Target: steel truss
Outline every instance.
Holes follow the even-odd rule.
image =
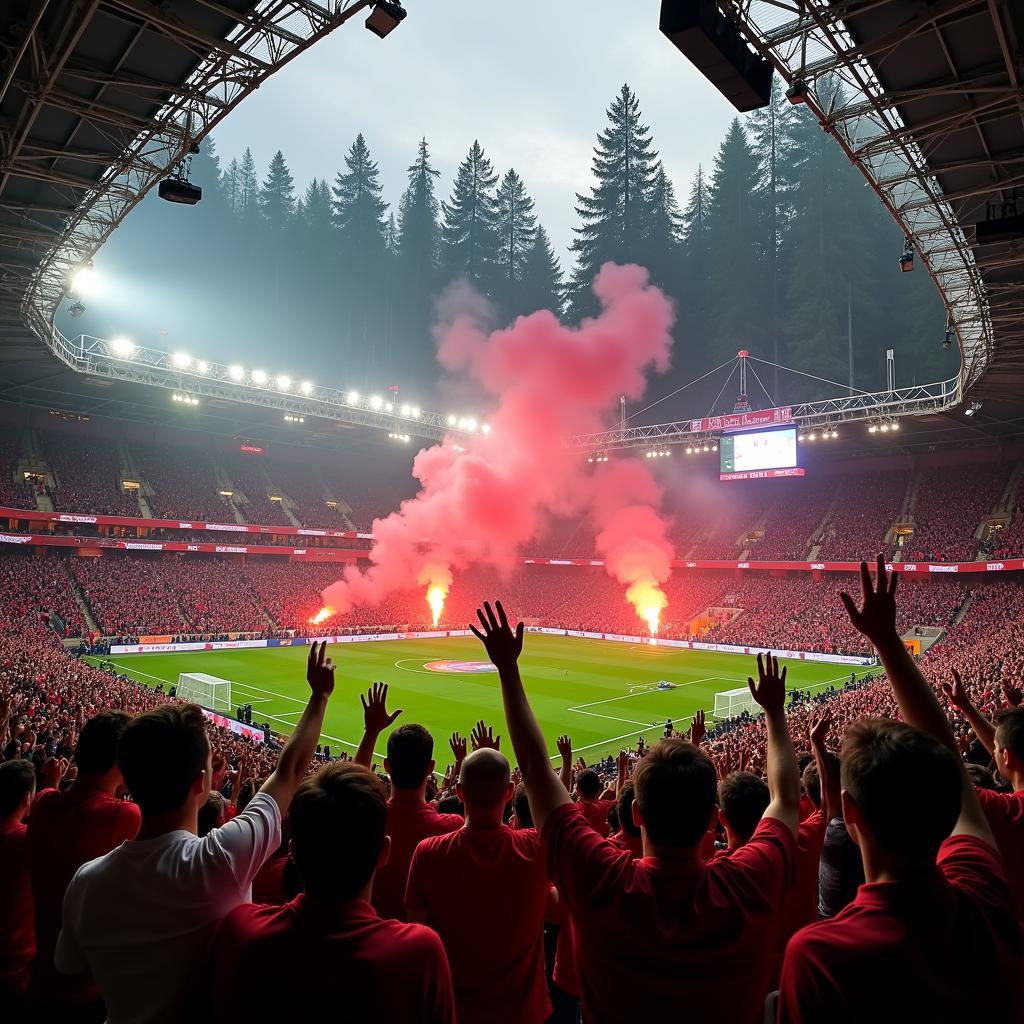
[[[887,4],[887,0],[717,0],[752,45],[770,60],[786,82],[804,81],[808,105],[865,176],[915,248],[939,290],[962,351],[961,391],[975,383],[992,360],[994,349],[993,326],[985,284],[965,234],[938,182],[925,152],[928,141],[973,119],[981,121],[1020,103],[1020,89],[1013,86],[1006,66],[977,70],[968,78],[952,76],[918,90],[886,92],[872,67],[912,36],[934,29],[938,23],[978,9],[980,0],[940,0],[923,6],[918,18],[902,23],[898,30],[859,48],[844,27],[843,18]],[[970,96],[970,106],[909,131],[896,107],[919,96],[943,94]],[[837,104],[834,87],[838,80],[847,95],[844,103]],[[986,188],[991,193],[1005,186],[997,174]],[[1006,178],[1005,188],[1022,179],[1019,169]]]
[[[863,421],[889,424],[901,418],[939,412],[958,403],[960,394],[958,377],[937,383],[874,393],[864,393],[792,406],[792,422],[800,428],[835,428],[845,423]],[[692,430],[693,419],[674,422],[613,429],[590,434],[576,435],[568,440],[570,447],[591,451],[621,450],[652,445],[680,444],[695,445],[717,441],[719,433]]]
[[[348,390],[310,384],[304,391],[300,380],[290,381],[286,389],[280,386],[275,375],[268,374],[264,385],[255,383],[250,372],[241,380],[234,379],[228,365],[204,361],[201,373],[198,360],[192,359],[188,369],[175,367],[173,354],[146,347],[135,347],[130,355],[118,354],[113,342],[88,336],[69,339],[51,325],[47,345],[64,364],[80,373],[109,380],[142,384],[202,400],[218,400],[279,411],[284,415],[305,416],[386,430],[394,434],[439,441],[447,435],[466,437],[490,429],[482,424],[466,426],[466,416],[455,422],[439,413],[420,409],[412,404],[381,399],[379,408],[371,407],[365,395],[350,403]]]
[[[31,99],[27,114],[8,136],[0,178],[0,192],[9,175],[41,179],[68,197],[75,211],[57,229],[33,217],[45,211],[65,215],[67,209],[44,210],[0,201],[0,209],[23,214],[17,226],[2,229],[6,238],[16,235],[25,260],[8,260],[0,268],[0,304],[17,306],[33,332],[65,362],[51,321],[76,269],[91,258],[114,229],[156,183],[171,172],[229,111],[284,65],[370,5],[370,0],[262,0],[245,16],[213,0],[197,0],[212,13],[238,22],[225,38],[207,34],[176,16],[169,6],[145,0],[88,0],[79,5],[60,38],[49,49],[33,35],[48,2],[37,0],[37,17],[25,37],[22,52],[31,58],[31,78],[19,84]],[[165,81],[96,68],[74,51],[90,19],[100,11],[123,18],[139,36],[148,29],[193,53],[199,64],[187,80],[172,87]],[[38,112],[48,105],[72,114],[109,142],[110,151],[93,152],[33,145],[30,134]],[[144,101],[168,94],[172,93],[153,118],[134,115],[104,98],[128,94]],[[51,169],[51,163],[66,157],[106,168],[97,180]],[[74,80],[102,88],[95,100],[86,99],[57,84]]]

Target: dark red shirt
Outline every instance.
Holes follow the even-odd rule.
[[[577,803],[585,818],[601,837],[608,837],[610,830],[608,819],[608,811],[613,804],[609,801],[599,799],[589,800],[581,798]]]
[[[960,836],[948,839],[940,850],[938,869],[916,879],[861,884],[854,900],[834,917],[805,927],[792,938],[786,950],[780,989],[779,1021],[795,1024],[864,1024],[904,1024],[908,1021],[1020,1021],[1020,984],[1024,939],[999,855],[986,843],[974,837]]]
[[[551,1013],[544,976],[543,923],[549,888],[539,837],[533,829],[516,831],[501,826],[487,829],[464,827],[452,834],[425,839],[417,846],[409,872],[406,906],[410,917],[427,923],[439,933],[449,957],[459,1024],[542,1024]]]
[[[426,802],[419,791],[396,789],[388,805],[387,834],[392,838],[388,863],[378,870],[374,883],[371,901],[381,917],[405,920],[405,895],[409,869],[413,854],[420,841],[426,838],[452,832],[464,826],[464,819],[459,814],[439,814],[434,806]]]
[[[550,816],[543,829],[550,875],[572,916],[584,1019],[590,1024],[633,1020],[640,991],[647,1005],[677,1006],[680,992],[684,992],[687,1019],[746,1024],[762,1019],[774,947],[765,937],[776,933],[779,907],[793,875],[796,852],[794,835],[775,819],[763,819],[748,844],[722,861],[707,863],[696,850],[673,857],[634,858],[599,838],[571,805],[563,805]]]
[[[60,976],[53,966],[54,953],[60,929],[64,894],[73,876],[82,865],[111,851],[137,834],[141,818],[138,807],[132,803],[116,799],[100,791],[74,786],[63,793],[50,788],[38,794],[32,806],[28,822],[28,832],[35,913],[37,954],[33,969],[33,983],[39,985],[48,996],[62,990],[81,992],[81,981]]]
[[[0,927],[0,993],[14,994],[24,992],[28,985],[30,964],[35,953],[34,919],[27,830],[25,825],[17,824],[0,830],[0,913],[3,923]]]
[[[216,966],[214,1021],[249,1024],[255,1019],[314,1022],[329,1020],[371,1021],[381,1024],[454,1024],[455,1016],[449,968],[442,942],[430,928],[381,919],[370,904],[356,899],[339,905],[318,903],[302,894],[283,906],[240,905],[226,917],[215,938],[209,963]]]
[[[1006,794],[985,790],[978,790],[977,795],[1002,855],[1007,879],[1015,898],[1018,915],[1024,920],[1024,791]]]

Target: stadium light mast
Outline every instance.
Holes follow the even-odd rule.
[[[732,412],[737,413],[750,412],[751,408],[748,397],[748,364],[749,350],[741,349],[737,354],[739,374],[739,392]]]

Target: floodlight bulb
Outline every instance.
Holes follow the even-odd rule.
[[[114,337],[109,346],[114,355],[120,358],[128,358],[135,352],[136,348],[135,344],[125,336]]]
[[[369,400],[370,408],[376,411],[381,409],[383,405],[383,399],[377,395],[373,395]]]
[[[98,282],[98,278],[94,269],[90,266],[84,266],[75,272],[72,278],[71,287],[72,291],[81,296],[88,296],[94,294],[97,290]]]
[[[291,378],[287,375],[281,374],[276,379],[276,383],[279,390],[286,391],[290,389],[292,383]]]
[[[176,352],[172,354],[171,360],[174,367],[180,369],[187,369],[191,364],[191,358],[187,353],[181,352]]]
[[[304,381],[300,383],[299,388],[300,392],[304,395],[310,395],[312,391],[313,387],[312,383],[308,381]]]
[[[266,384],[268,379],[266,372],[259,370],[254,370],[251,375],[253,383],[261,386]]]
[[[203,360],[199,360],[196,365],[196,369],[198,373],[204,375],[209,372],[209,364]]]
[[[410,414],[413,419],[419,419],[421,415],[421,409],[417,406],[413,406],[410,411]]]
[[[233,364],[228,369],[228,374],[231,379],[235,381],[241,381],[244,377],[245,372],[243,367],[237,364]]]
[[[481,433],[485,435],[489,435],[491,431],[491,425],[486,423],[481,426]]]
[[[346,396],[347,403],[352,406],[358,405],[360,399],[360,395],[358,391],[354,390],[350,390]]]
[[[454,414],[449,414],[447,417],[447,422],[448,426],[454,427],[457,423],[458,419]]]
[[[466,421],[466,429],[471,432],[475,432],[478,426],[477,422],[475,418],[469,417]]]

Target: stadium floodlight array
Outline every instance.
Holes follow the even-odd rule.
[[[288,423],[303,423],[306,417],[315,417],[385,430],[394,435],[440,440],[447,435],[490,435],[491,426],[474,416],[435,413],[408,402],[399,402],[373,394],[365,396],[355,390],[321,386],[307,380],[296,381],[287,374],[272,374],[261,368],[248,369],[238,364],[227,365],[195,358],[186,351],[165,352],[119,337],[108,340],[83,335],[71,341],[54,328],[52,347],[61,360],[73,369],[88,375],[164,388],[181,397],[174,400],[184,402],[189,395],[197,405],[199,398],[224,400],[281,411]]]
[[[717,720],[723,720],[741,716],[744,712],[754,715],[760,713],[761,709],[754,700],[747,686],[740,688],[716,693],[713,714]]]
[[[178,699],[194,703],[213,711],[230,715],[234,710],[232,702],[232,681],[202,673],[180,673],[175,693]]]

